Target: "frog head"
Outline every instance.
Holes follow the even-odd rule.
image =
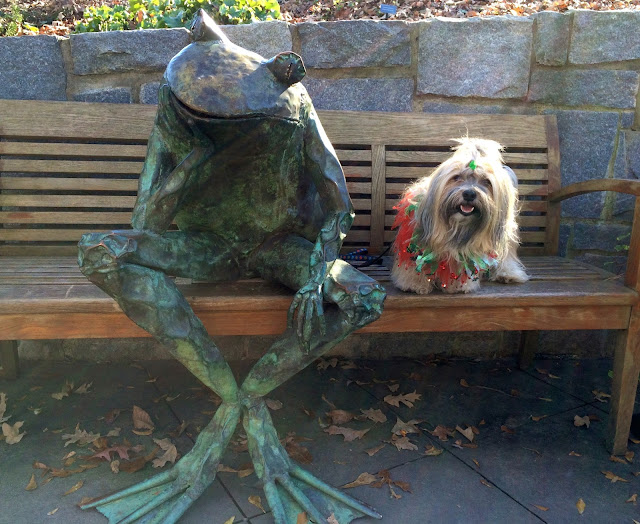
[[[268,59],[232,43],[216,25],[209,15],[200,9],[191,26],[192,42],[177,54],[170,62],[165,73],[165,79],[177,99],[189,109],[203,116],[222,118],[272,117],[299,121],[306,91],[299,81],[305,76],[305,70],[301,57],[293,52],[285,52]]]

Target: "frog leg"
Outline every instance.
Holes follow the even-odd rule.
[[[202,279],[231,280],[238,277],[239,269],[231,251],[223,247],[210,234],[173,231],[157,234],[135,230],[83,235],[79,245],[79,262],[82,271],[88,278],[116,300],[127,316],[169,348],[173,355],[207,386],[217,393],[223,400],[212,421],[200,434],[193,449],[170,470],[115,494],[85,505],[83,509],[95,507],[112,522],[138,522],[174,523],[214,480],[218,463],[240,418],[241,408],[238,402],[238,388],[230,368],[184,297],[167,274]]]
[[[325,327],[314,326],[309,346],[302,342],[294,327],[290,327],[251,370],[241,387],[240,394],[244,407],[243,423],[247,434],[249,447],[256,473],[263,483],[266,496],[277,524],[296,522],[297,515],[304,511],[310,519],[318,523],[323,522],[333,513],[338,522],[345,523],[365,515],[375,518],[382,518],[377,512],[318,479],[292,462],[280,443],[263,399],[268,393],[330,349],[352,332],[375,320],[381,315],[385,291],[377,282],[341,260],[335,260],[323,287],[323,297],[329,303],[324,309]],[[287,236],[273,239],[261,247],[253,259],[254,268],[264,277],[296,289],[308,281],[308,260],[313,247],[312,243],[300,237]]]

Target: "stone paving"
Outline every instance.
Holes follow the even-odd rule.
[[[531,522],[632,522],[640,520],[640,507],[627,500],[640,491],[639,460],[612,462],[602,443],[609,403],[599,402],[592,391],[609,392],[611,360],[537,360],[529,372],[519,371],[512,360],[488,361],[433,359],[425,360],[348,361],[326,359],[320,367],[312,365],[269,396],[283,405],[271,413],[282,438],[292,431],[314,460],[304,467],[336,487],[354,481],[363,472],[374,474],[386,469],[393,484],[347,489],[352,495],[377,508],[386,523]],[[104,435],[119,426],[120,436],[108,438],[109,446],[144,444],[146,454],[155,447],[152,438],[170,438],[182,455],[190,449],[198,430],[209,421],[216,407],[215,399],[176,361],[150,361],[127,364],[26,361],[21,379],[0,382],[0,392],[6,393],[8,424],[24,420],[22,441],[12,445],[0,440],[0,523],[62,522],[66,524],[107,522],[97,511],[81,511],[77,505],[83,497],[96,497],[128,486],[157,472],[149,462],[141,471],[113,473],[106,461],[81,459],[97,452],[91,446],[65,445],[62,436],[80,429]],[[215,482],[184,516],[181,523],[224,523],[230,520],[260,524],[273,522],[255,474],[240,477],[237,473],[222,471]],[[370,429],[361,439],[345,442],[342,436],[325,433],[330,422],[325,413],[336,408],[358,415],[366,409],[379,409],[388,419],[383,423],[357,419],[337,425],[357,430]],[[250,461],[239,428],[235,437],[236,451],[228,449],[223,461],[227,467],[242,471]],[[415,449],[399,450],[389,442],[398,419],[417,426],[421,432],[404,434]],[[135,404],[149,413],[155,427],[152,435],[133,434],[132,408]],[[50,474],[33,467],[34,461],[71,472],[84,463],[99,466],[45,483]],[[431,433],[437,426],[475,428],[472,444],[458,431],[445,442]],[[67,380],[76,388],[91,381],[89,392],[54,400],[50,394],[61,391]],[[407,398],[414,407],[391,405],[383,399],[416,392]],[[574,426],[575,415],[591,417],[589,428]],[[123,411],[110,425],[104,417],[115,408]],[[189,424],[179,437],[169,435],[185,420]],[[259,495],[267,514],[248,501]],[[238,375],[245,373],[250,363],[236,363]],[[34,472],[37,489],[25,490]],[[82,480],[82,487],[67,496],[63,494]],[[582,517],[575,506],[581,498],[585,505]],[[622,479],[612,483],[603,472],[618,476]],[[444,451],[437,456],[425,455],[427,449]],[[380,445],[384,446],[372,456],[364,452]],[[63,457],[74,450],[76,454],[63,465]],[[639,451],[640,447],[630,442],[630,451]]]

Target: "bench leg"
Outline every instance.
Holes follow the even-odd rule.
[[[525,370],[530,367],[535,357],[539,341],[539,331],[523,331],[522,333],[518,357],[518,365],[521,370]]]
[[[636,393],[640,371],[640,308],[633,307],[628,331],[621,331],[618,335],[614,359],[611,407],[607,432],[607,448],[614,455],[624,454],[627,448],[630,426],[635,404]]]
[[[0,364],[2,367],[0,377],[4,378],[13,379],[17,378],[19,374],[18,353],[18,348],[17,341],[13,340],[7,341],[0,341]]]

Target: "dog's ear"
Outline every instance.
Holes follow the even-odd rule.
[[[503,164],[503,168],[506,172],[510,179],[514,187],[517,191],[518,186],[518,182],[517,177],[513,170],[509,167]]]

